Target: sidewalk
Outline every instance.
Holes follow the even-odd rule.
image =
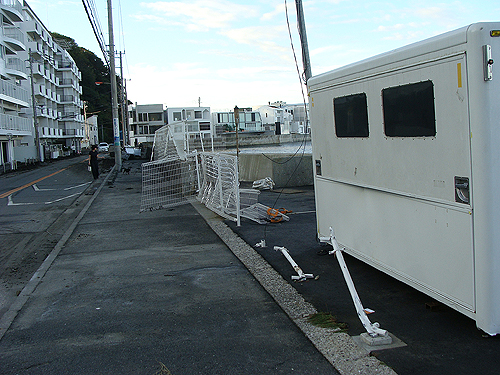
[[[12,315],[12,322],[0,341],[0,374],[242,374],[338,374],[333,366],[313,345],[214,232],[205,220],[230,232],[220,219],[198,206],[204,217],[190,204],[167,210],[139,213],[141,186],[140,161],[128,161],[130,174],[118,173],[114,182],[105,180],[103,175],[88,191],[95,194],[74,224],[67,240],[51,255],[19,297],[19,311]],[[229,241],[242,241],[234,233]]]

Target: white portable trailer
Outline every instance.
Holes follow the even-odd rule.
[[[318,234],[319,239],[329,237],[331,227],[346,252],[448,305],[475,320],[477,327],[491,335],[500,333],[500,67],[494,72],[493,61],[500,65],[500,22],[475,24],[310,78],[308,85],[309,91]]]

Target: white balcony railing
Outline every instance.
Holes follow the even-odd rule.
[[[6,7],[9,7],[16,11],[14,12],[10,15],[15,17],[14,21],[22,21],[22,14],[23,10],[22,9],[22,5],[19,1],[15,0],[0,0],[0,4]],[[8,11],[8,8],[4,10]]]
[[[18,58],[10,57],[8,57],[6,63],[6,68],[9,69],[17,71],[23,73],[23,75],[27,75],[27,69],[24,64],[24,61]]]
[[[25,45],[25,37],[23,32],[17,27],[10,27],[4,26],[3,29],[4,35],[20,42]]]
[[[4,114],[0,114],[0,129],[9,131],[13,131],[30,132],[32,128],[32,124],[31,119],[17,116]]]
[[[25,89],[21,87],[6,81],[2,80],[0,80],[0,94],[3,94],[4,96],[13,98],[24,102],[29,103],[30,99],[30,93]],[[4,98],[3,100],[9,100]]]

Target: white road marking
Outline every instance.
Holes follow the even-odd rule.
[[[44,203],[46,204],[50,204],[70,198],[76,196],[80,195],[80,193],[76,193],[65,197],[60,198],[53,201],[47,202]]]
[[[40,188],[35,184],[32,185],[34,191],[54,191],[59,189],[47,188]],[[62,190],[66,191],[85,186],[91,183],[92,182],[88,182],[74,186],[67,187],[63,189]]]
[[[8,198],[8,204],[6,205],[11,206],[27,205],[31,205],[36,203],[29,202],[31,203],[14,203],[12,199],[12,195],[9,195]]]
[[[44,202],[37,203],[33,202],[15,203],[12,198],[12,194],[8,196],[8,201],[7,205],[10,206],[18,206],[27,205],[44,204],[46,205],[55,203],[76,196],[80,195],[82,193],[74,193],[76,194],[71,194],[71,195],[56,199],[56,200]]]

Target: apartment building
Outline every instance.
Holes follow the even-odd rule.
[[[32,119],[27,116],[31,101],[29,87],[29,76],[26,68],[23,54],[26,50],[26,39],[21,27],[23,20],[23,9],[21,3],[15,0],[0,0],[0,124],[0,172],[16,168],[17,161],[25,161],[37,159],[34,139]]]
[[[200,138],[206,140],[213,138],[213,134],[211,120],[210,107],[176,107],[168,108],[167,106],[166,113],[167,123],[171,124],[175,122],[182,121],[184,126],[174,128],[174,133],[184,133],[184,135],[187,139],[192,138]]]
[[[282,101],[277,101],[264,106],[259,107],[258,110],[262,117],[263,125],[266,131],[273,131],[276,135],[283,134],[291,134],[295,133],[304,134],[310,133],[310,128],[308,118],[309,109],[305,107],[303,103],[299,104],[288,104]]]
[[[82,148],[89,148],[93,145],[99,144],[98,123],[98,115],[92,115],[84,119],[84,137],[81,143]]]
[[[38,133],[45,157],[52,158],[74,152],[79,153],[81,149],[81,143],[85,135],[84,131],[83,102],[80,97],[82,93],[82,88],[80,84],[81,74],[73,59],[65,49],[53,40],[49,32],[38,17],[24,0],[23,9],[24,21],[22,26],[26,34],[27,42],[27,50],[24,54],[26,60],[30,61],[33,79],[33,92],[36,112],[35,123],[38,127]]]
[[[261,115],[258,111],[253,111],[252,108],[239,108],[239,130],[246,132],[261,132],[265,131],[262,120]],[[214,112],[212,115],[212,122],[216,130],[216,134],[219,135],[225,132],[234,132],[236,129],[234,110],[229,112]]]
[[[80,152],[84,131],[82,110],[83,104],[80,98],[82,91],[80,84],[81,74],[70,54],[55,42],[46,28],[27,3],[16,0],[0,0],[0,163],[3,171],[16,168],[17,163],[25,163]]]
[[[129,137],[131,145],[136,146],[140,144],[152,145],[154,140],[154,132],[167,123],[164,111],[164,107],[163,104],[154,104],[138,105],[136,102],[135,106],[129,106],[129,125],[130,129],[129,133]]]

